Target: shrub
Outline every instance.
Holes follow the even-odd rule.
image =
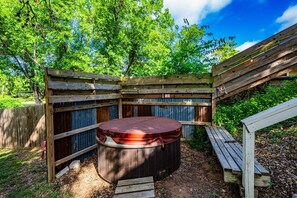
[[[194,148],[199,151],[204,151],[211,147],[207,137],[206,131],[204,127],[200,127],[202,128],[196,129],[193,132],[193,136],[191,140],[189,141],[189,145],[193,148]]]
[[[3,97],[5,98],[0,98],[0,109],[9,108],[20,107],[24,106],[22,104],[22,101],[20,99],[8,97]]]
[[[265,92],[260,94],[261,93],[257,92],[247,100],[240,100],[233,103],[231,105],[226,102],[222,103],[218,103],[215,118],[214,118],[216,123],[223,126],[233,135],[238,136],[237,132],[241,130],[242,125],[240,122],[240,120],[279,104],[287,101],[293,98],[297,97],[297,79],[292,80],[284,82],[281,86],[267,86]]]

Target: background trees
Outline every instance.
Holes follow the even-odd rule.
[[[73,2],[57,0],[0,0],[0,84],[4,87],[1,91],[7,94],[17,93],[29,89],[33,94],[36,103],[40,103],[43,97],[43,71],[44,67],[76,70],[121,76],[122,75],[163,75],[181,73],[191,73],[195,74],[209,71],[211,65],[227,58],[235,53],[233,38],[227,38],[215,39],[206,26],[190,25],[185,19],[185,25],[181,27],[175,25],[168,9],[163,9],[163,0],[78,0]]]

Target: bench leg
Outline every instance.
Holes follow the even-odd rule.
[[[245,193],[244,188],[242,185],[239,185],[240,191],[241,198],[242,196],[244,198],[245,197]],[[256,189],[254,189],[254,198],[258,198],[258,190]]]

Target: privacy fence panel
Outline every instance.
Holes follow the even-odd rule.
[[[14,148],[35,147],[41,147],[46,136],[45,131],[45,117],[44,115],[45,109],[44,105],[38,105],[26,107],[5,109],[0,110],[0,148]]]

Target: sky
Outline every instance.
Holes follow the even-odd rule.
[[[178,25],[183,25],[183,19],[187,18],[190,24],[206,25],[210,26],[209,32],[213,33],[215,38],[234,36],[237,44],[237,50],[241,51],[265,39],[290,26],[297,23],[297,0],[164,0],[164,6],[170,10],[170,12]]]

